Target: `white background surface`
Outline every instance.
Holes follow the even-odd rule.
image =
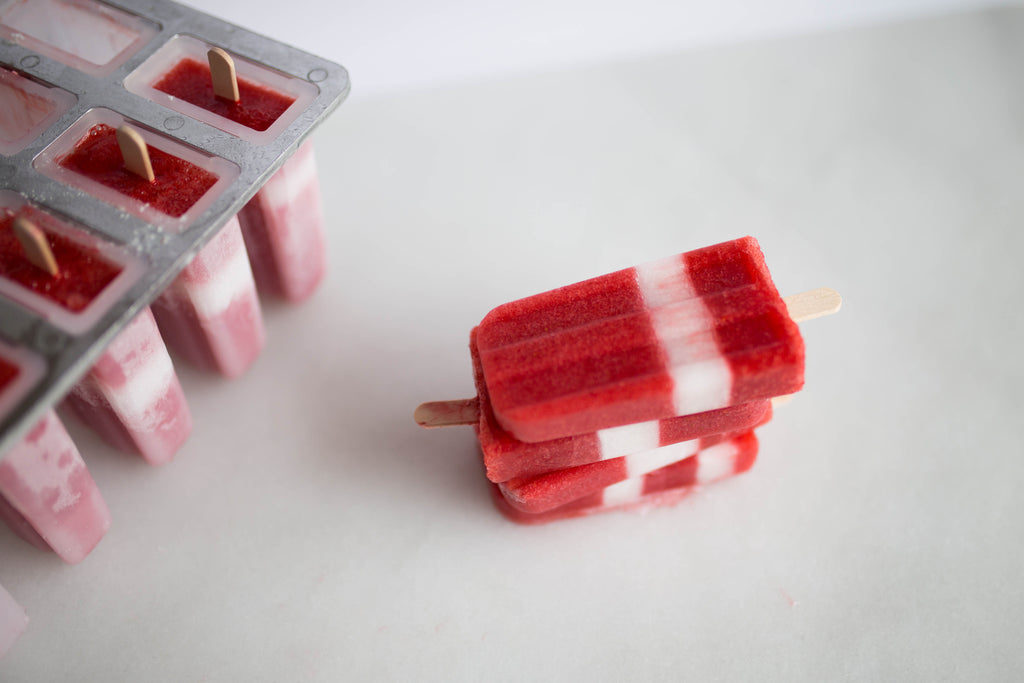
[[[302,307],[267,306],[268,350],[248,375],[232,383],[180,369],[197,426],[175,463],[157,470],[106,448],[80,427],[73,433],[112,509],[115,527],[85,563],[69,568],[0,531],[0,580],[32,614],[30,629],[0,666],[2,681],[213,680],[1012,680],[1021,678],[1022,539],[1021,317],[1024,192],[1024,10],[1000,10],[906,22],[404,91],[381,74],[373,97],[360,98],[360,74],[352,62],[354,95],[316,134],[330,239],[331,274],[315,297]],[[752,472],[694,495],[676,508],[595,517],[534,528],[509,524],[491,508],[470,430],[421,431],[410,420],[419,401],[471,395],[467,332],[494,305],[603,272],[748,233],[759,237],[783,293],[830,284],[846,296],[841,315],[806,324],[808,387],[761,432],[762,451]]]

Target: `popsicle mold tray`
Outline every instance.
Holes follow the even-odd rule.
[[[349,78],[343,67],[167,0],[0,0],[0,219],[26,214],[49,234],[60,235],[68,247],[99,256],[111,271],[94,293],[57,302],[0,278],[0,458],[91,366],[111,340],[166,287],[200,250],[290,157],[309,134],[348,95]],[[160,190],[170,204],[109,187],[91,171],[70,162],[86,137],[99,137],[125,122],[141,133],[152,155],[171,158],[202,177]],[[180,69],[205,65],[207,49],[219,46],[233,57],[241,87],[253,88],[276,101],[260,106],[261,119],[197,105],[175,87]],[[82,159],[92,163],[98,153],[89,151]]]

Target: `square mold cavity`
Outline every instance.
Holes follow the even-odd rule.
[[[20,152],[75,104],[78,98],[70,92],[38,82],[19,73],[0,66],[0,155],[12,155]]]
[[[38,171],[56,180],[79,189],[140,218],[175,233],[184,231],[215,202],[240,174],[240,168],[228,160],[211,155],[131,121],[111,110],[96,108],[87,112],[36,157],[34,165]],[[156,176],[154,181],[148,182],[125,169],[116,140],[116,128],[126,123],[136,129],[147,144]]]
[[[0,36],[91,75],[104,76],[111,73],[157,35],[160,26],[138,16],[94,0],[0,0]]]
[[[140,258],[125,247],[113,244],[88,231],[81,226],[29,202],[25,197],[12,191],[0,190],[0,294],[16,302],[72,334],[79,334],[88,330],[142,277],[145,267]],[[13,220],[19,216],[28,219],[46,234],[61,273],[53,278],[26,261],[12,232]]]
[[[319,94],[319,88],[309,81],[285,74],[232,53],[239,83],[240,99],[236,104],[213,96],[207,52],[215,46],[188,35],[176,35],[126,78],[124,84],[127,90],[254,144],[264,144],[273,140],[303,112]]]

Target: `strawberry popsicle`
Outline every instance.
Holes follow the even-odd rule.
[[[258,288],[263,292],[293,302],[303,301],[314,292],[322,279],[326,269],[325,231],[315,161],[311,142],[306,142],[296,152],[265,184],[238,214]]]
[[[477,343],[483,375],[497,422],[520,441],[537,442],[629,424],[713,410],[798,391],[803,384],[804,348],[800,333],[772,282],[756,239],[746,237],[604,276],[500,306],[489,313],[478,326]]]
[[[24,610],[0,584],[0,659],[3,658],[26,628],[28,623],[28,618]]]
[[[260,307],[238,222],[234,217],[193,259],[153,304],[153,311],[168,346],[197,367],[218,372],[228,377],[238,377],[255,361],[262,349],[265,338]]]
[[[89,371],[73,388],[65,402],[69,409],[95,430],[110,444],[123,450],[139,454],[151,464],[158,465],[168,462],[191,433],[192,419],[179,381],[150,309],[146,308],[119,334]]]
[[[110,525],[110,513],[74,444],[56,415],[50,410],[23,440],[6,453],[0,461],[0,496],[5,502],[6,518],[12,510],[51,548],[65,561],[74,564],[85,558],[105,534]],[[15,532],[21,531],[16,519]],[[31,537],[25,539],[40,545]]]
[[[533,443],[518,441],[498,424],[491,409],[476,347],[476,329],[471,334],[470,347],[478,396],[479,418],[474,425],[479,441],[488,478],[497,484],[516,478],[530,478],[559,470],[601,461],[605,461],[715,434],[745,431],[771,418],[771,405],[769,400],[754,401],[714,411],[605,429],[592,433]]]
[[[524,512],[535,513],[544,512],[626,480],[637,478],[673,463],[692,458],[740,435],[740,433],[720,434],[682,442],[612,459],[564,469],[534,477],[522,477],[498,484],[509,505]]]
[[[248,141],[259,144],[267,142],[293,122],[298,113],[316,96],[314,84],[231,54],[190,36],[178,35],[161,48],[124,82],[126,89]],[[298,303],[313,293],[325,273],[324,227],[315,162],[311,142],[306,142],[271,176],[238,215],[258,289],[266,294]]]
[[[0,67],[0,154],[9,156],[19,152],[32,142],[76,102],[74,95],[58,88],[48,86],[28,78],[17,72]]]
[[[503,496],[498,484],[490,484],[493,502],[499,511],[510,520],[522,524],[540,524],[558,520],[618,510],[643,509],[652,507],[673,505],[687,496],[700,486],[725,479],[749,470],[756,458],[758,446],[755,434],[751,431],[740,436],[707,449],[694,456],[664,467],[645,475],[628,479],[544,512],[533,514],[517,509]]]
[[[0,5],[0,36],[59,61],[78,70],[95,75],[107,75],[125,61],[156,34],[156,27],[149,21],[94,0],[12,0]]]

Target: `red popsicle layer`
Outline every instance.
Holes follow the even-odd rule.
[[[19,215],[43,226],[49,219],[47,215],[30,206],[26,205],[16,212],[6,207],[0,207],[0,276],[15,282],[33,291],[60,306],[74,313],[82,311],[113,281],[122,270],[121,266],[105,258],[94,249],[90,249],[62,235],[46,230],[46,238],[60,271],[58,275],[53,276],[29,262],[13,230],[14,221]]]
[[[153,84],[154,88],[254,130],[263,131],[270,127],[296,99],[243,78],[237,78],[239,100],[234,102],[217,97],[214,92],[209,64],[190,58],[185,58]]]
[[[747,237],[606,275],[500,306],[489,313],[479,325],[477,340],[483,373],[496,419],[515,439],[531,442],[544,441],[618,426],[713,410],[797,391],[803,384],[803,341],[773,284],[756,240]]]
[[[752,467],[757,455],[757,440],[752,431],[728,442],[733,448],[713,449],[667,466],[643,476],[623,481],[553,509],[535,515],[514,508],[502,494],[498,485],[491,483],[492,500],[499,511],[510,520],[522,524],[541,524],[553,521],[618,510],[642,509],[676,504],[702,485],[712,483],[744,472]]]
[[[488,479],[499,484],[515,478],[527,479],[564,469],[617,458],[706,436],[748,430],[771,419],[771,405],[769,400],[754,401],[719,410],[607,429],[592,433],[533,443],[516,440],[498,424],[492,410],[480,367],[475,330],[471,333],[470,348],[474,370],[480,417],[474,428],[478,436]]]
[[[99,183],[133,199],[146,203],[162,213],[175,218],[182,216],[216,184],[218,176],[194,164],[149,145],[148,149],[155,177],[151,182],[126,169],[116,137],[116,130],[109,125],[101,124],[92,127],[76,144],[72,151],[58,159],[58,164],[62,167]]]

